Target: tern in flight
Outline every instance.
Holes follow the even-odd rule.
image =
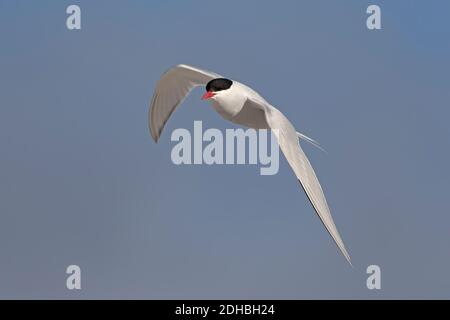
[[[255,129],[270,129],[275,136],[280,148],[320,219],[340,250],[347,260],[351,264],[350,258],[333,220],[322,189],[315,173],[308,159],[300,146],[299,139],[305,139],[315,145],[315,141],[302,134],[297,132],[291,122],[276,108],[269,103],[251,88],[237,81],[228,79],[218,74],[181,64],[172,68],[162,75],[157,84],[151,103],[149,111],[149,128],[153,139],[157,142],[167,121],[176,108],[187,96],[194,87],[205,86],[206,91],[202,98],[211,102],[214,109],[224,118],[236,124]]]

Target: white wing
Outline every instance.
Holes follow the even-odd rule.
[[[157,142],[166,123],[171,115],[179,104],[183,101],[193,88],[200,86],[204,86],[211,80],[217,78],[221,78],[221,76],[212,72],[206,71],[189,66],[180,64],[172,68],[162,75],[162,76],[158,82],[150,105],[148,118],[150,132],[155,142]]]
[[[320,184],[314,171],[308,159],[300,146],[298,136],[295,129],[289,120],[277,109],[258,97],[252,101],[251,98],[247,100],[247,106],[265,110],[265,115],[268,126],[272,129],[278,141],[280,148],[303,188],[311,203],[329,233],[349,263],[351,264],[350,257],[335,225]]]

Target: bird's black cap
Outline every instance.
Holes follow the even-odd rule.
[[[223,90],[229,89],[233,83],[234,82],[230,80],[225,78],[217,78],[208,82],[206,86],[206,91],[210,91],[215,92]]]

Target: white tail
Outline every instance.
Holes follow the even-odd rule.
[[[326,150],[323,149],[318,142],[311,138],[301,133],[297,132],[296,132],[300,140],[301,139],[302,139],[310,143],[319,149],[326,153],[327,153]]]

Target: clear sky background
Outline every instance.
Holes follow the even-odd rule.
[[[360,1],[23,1],[1,0],[0,11],[0,298],[450,298],[450,208],[449,203],[450,119],[450,48],[449,1]],[[354,269],[347,264],[318,219],[283,157],[278,175],[260,176],[258,166],[175,166],[170,160],[170,133],[177,128],[192,129],[194,120],[202,120],[205,128],[235,128],[199,99],[204,90],[196,89],[171,118],[158,144],[153,143],[147,128],[148,105],[156,82],[163,72],[179,62],[205,68],[250,85],[284,113],[299,130],[320,141],[328,155],[308,145],[303,145],[320,179],[339,230],[352,257]],[[82,31],[67,31],[65,9],[70,4],[79,4],[82,11]],[[370,31],[365,27],[367,5],[378,4],[382,10],[382,31]],[[72,263],[82,267],[82,291],[66,290],[66,269]],[[381,267],[382,290],[366,289],[366,268],[373,263]]]

